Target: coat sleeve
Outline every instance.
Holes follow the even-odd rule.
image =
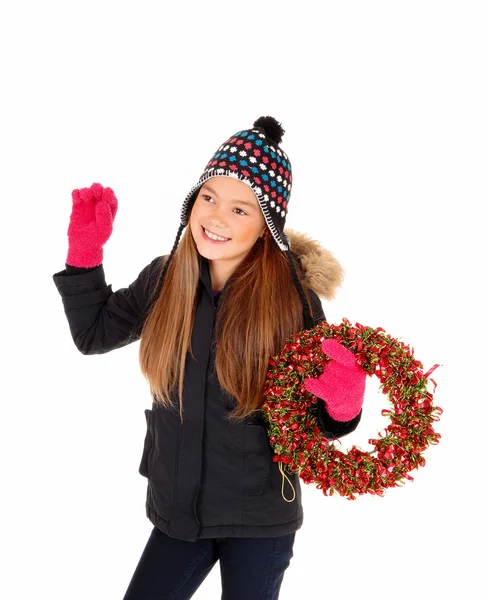
[[[151,286],[155,281],[163,257],[159,256],[146,266],[129,286],[115,291],[106,282],[103,265],[88,269],[79,269],[66,265],[65,269],[53,275],[53,281],[61,297],[73,341],[81,354],[102,354],[121,347],[140,339],[143,323],[143,316],[148,304]]]
[[[332,418],[328,413],[326,409],[326,405],[324,400],[318,399],[317,404],[317,412],[316,410],[317,422],[319,427],[327,439],[340,438],[354,431],[357,427],[360,421],[362,413],[362,409],[354,418],[348,421],[338,421]],[[327,320],[326,319],[320,299],[313,290],[309,289],[310,299],[313,311],[314,321],[316,325]]]

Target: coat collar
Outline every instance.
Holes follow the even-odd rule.
[[[302,265],[302,271],[304,275],[304,281],[306,286],[311,289],[320,297],[330,300],[334,298],[337,290],[342,284],[344,277],[344,270],[332,252],[323,247],[318,241],[314,240],[306,234],[295,230],[285,228],[284,231],[289,238],[291,250],[300,258]]]
[[[291,250],[300,258],[305,285],[314,291],[318,296],[329,300],[333,299],[344,278],[344,271],[340,264],[331,252],[323,247],[318,241],[314,240],[304,233],[285,228],[284,231],[290,242]],[[212,299],[212,285],[208,259],[198,253],[200,278]]]

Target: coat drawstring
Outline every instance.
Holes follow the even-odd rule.
[[[293,485],[289,478],[286,475],[283,468],[283,464],[280,460],[279,465],[279,469],[282,474],[282,489],[281,491],[283,499],[288,502],[293,502],[295,498],[295,490]],[[285,497],[283,493],[285,478],[285,476],[293,490],[293,498],[290,500],[286,498]]]

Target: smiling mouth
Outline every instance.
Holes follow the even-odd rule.
[[[212,231],[202,226],[202,232],[205,233],[205,230],[212,234],[218,237],[224,238],[224,241],[229,241],[233,238],[225,238],[224,236],[220,236]]]

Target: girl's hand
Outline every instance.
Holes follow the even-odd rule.
[[[97,266],[103,262],[103,246],[109,238],[113,229],[113,224],[118,207],[118,201],[113,191],[110,187],[103,188],[100,183],[93,183],[90,188],[74,189],[72,193],[72,211],[67,233],[69,242],[69,246],[66,263],[73,266],[87,268]]]
[[[325,401],[327,411],[332,418],[339,421],[348,421],[355,417],[360,411],[363,403],[365,388],[366,372],[357,364],[355,354],[333,339],[327,339],[322,342],[322,348],[325,354],[331,357],[330,362],[326,365],[322,374],[316,378],[309,378],[305,380],[305,389]]]

